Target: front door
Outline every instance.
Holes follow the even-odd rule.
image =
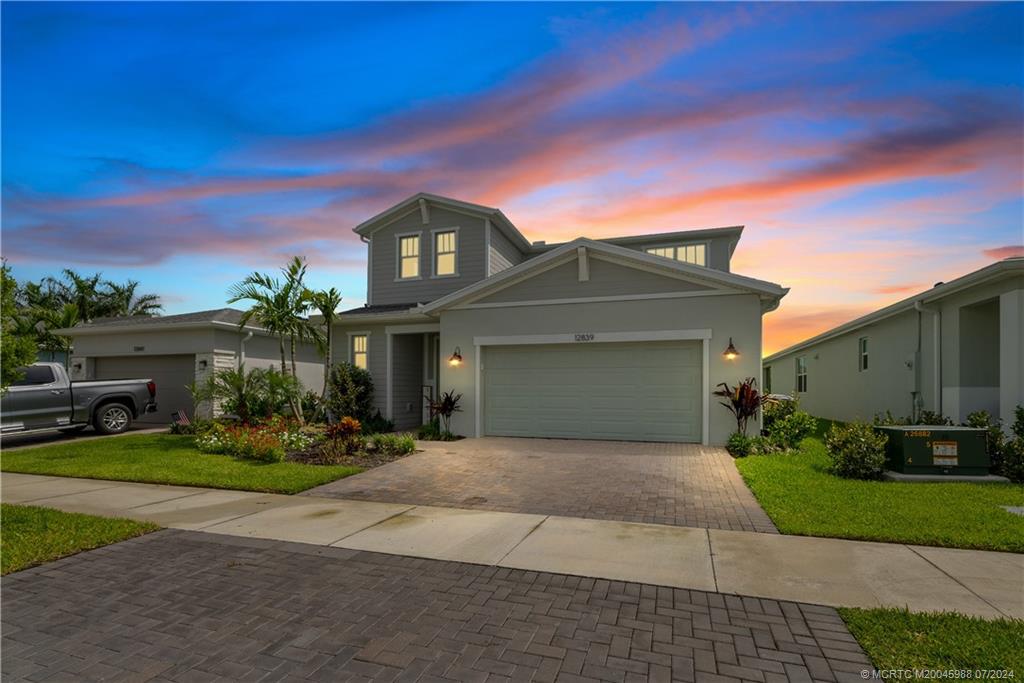
[[[423,390],[424,395],[422,420],[425,425],[430,421],[430,414],[428,398],[436,398],[438,393],[438,377],[440,345],[440,338],[438,333],[426,333],[424,337],[424,367]]]

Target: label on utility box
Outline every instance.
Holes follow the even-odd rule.
[[[933,466],[958,466],[958,444],[954,441],[932,441],[933,461]]]

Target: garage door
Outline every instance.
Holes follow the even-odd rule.
[[[112,357],[95,358],[94,379],[137,379],[148,378],[153,380],[157,387],[156,399],[158,406],[158,412],[139,416],[138,421],[165,425],[169,423],[173,412],[184,409],[192,416],[192,399],[185,386],[195,378],[195,356],[190,354],[182,355]]]
[[[487,347],[484,351],[484,427],[487,435],[621,440],[701,442],[701,386],[702,349],[700,341],[670,342],[541,345]]]

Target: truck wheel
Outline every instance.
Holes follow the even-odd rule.
[[[132,414],[130,409],[125,405],[118,403],[111,403],[101,406],[96,412],[94,418],[94,428],[99,432],[103,434],[117,434],[125,432],[130,426],[132,421]]]

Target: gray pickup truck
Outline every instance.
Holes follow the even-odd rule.
[[[139,415],[156,411],[156,384],[149,379],[103,380],[71,382],[65,368],[59,363],[37,363],[23,369],[23,377],[11,385],[0,399],[0,433],[5,434],[47,430],[78,431],[92,425],[96,431],[105,434],[123,433]]]

